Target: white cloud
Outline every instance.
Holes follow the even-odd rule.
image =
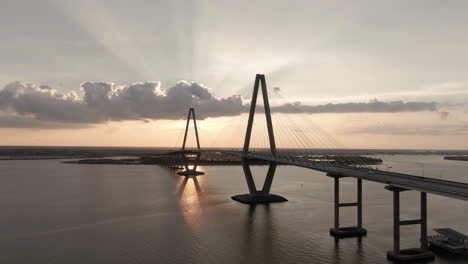
[[[79,124],[86,125],[102,123],[109,121],[137,120],[148,121],[152,119],[181,119],[186,117],[187,110],[190,106],[196,108],[198,119],[204,119],[208,117],[235,116],[248,111],[249,105],[244,103],[240,96],[234,95],[223,98],[218,98],[203,84],[187,81],[179,81],[175,85],[165,89],[161,88],[160,82],[141,82],[128,85],[119,85],[109,82],[85,82],[80,85],[84,97],[80,98],[75,92],[61,93],[52,87],[44,85],[38,86],[33,84],[14,82],[7,85],[0,92],[0,112],[3,116],[3,123],[0,119],[0,127],[15,127],[15,119],[20,127],[26,127],[29,119],[31,127],[41,127],[36,121],[46,122],[48,127],[60,123],[60,127],[66,126],[75,127]],[[313,105],[304,105],[300,102],[272,104],[272,112],[293,113],[386,113],[403,112],[438,111],[439,104],[432,102],[405,102],[401,101],[383,102],[375,100],[363,103],[350,103]],[[262,111],[262,107],[258,107],[256,111]],[[8,114],[12,115],[9,119],[5,119]],[[447,117],[448,113],[440,116]]]

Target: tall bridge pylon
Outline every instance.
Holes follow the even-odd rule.
[[[277,153],[272,121],[266,83],[264,74],[257,74],[256,77],[253,92],[249,115],[242,155],[242,165],[249,192],[249,194],[236,195],[231,198],[234,200],[242,203],[251,204],[261,203],[284,202],[288,200],[283,197],[269,193],[270,191],[277,165],[277,161],[270,161],[269,167],[262,189],[258,190],[255,184],[250,167],[249,160],[253,159],[249,155],[249,151],[256,105],[260,85],[263,98],[264,108],[266,119],[270,149],[273,159],[277,159]]]
[[[189,109],[186,126],[184,136],[182,147],[182,150],[185,150],[187,137],[190,123],[191,117],[192,117],[194,125],[195,135],[196,137],[197,149],[200,150],[200,143],[199,138],[197,125],[196,120],[195,112],[194,108],[189,108]]]
[[[177,154],[181,155],[182,165],[186,170],[176,173],[184,176],[193,176],[205,174],[202,172],[197,170],[198,163],[201,157],[200,144],[198,130],[196,120],[195,112],[194,108],[189,108],[183,142],[181,151]],[[193,119],[196,140],[197,148],[196,150],[187,150],[186,147],[188,132],[190,125],[190,120]]]

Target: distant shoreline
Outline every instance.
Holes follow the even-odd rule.
[[[181,148],[145,147],[73,147],[51,146],[0,146],[0,160],[30,160],[53,159],[80,159],[95,158],[118,157],[138,157],[151,156],[167,152],[179,150]],[[468,155],[468,150],[412,150],[390,149],[311,149],[306,151],[318,153],[325,155],[357,155],[361,156],[370,155],[432,155],[459,156]],[[278,151],[284,151],[289,153],[300,152],[304,152],[304,150],[292,149],[278,149]]]
[[[71,161],[65,161],[61,163],[73,164],[104,165],[102,164],[109,165],[166,165],[170,165],[162,162],[155,162],[143,161],[140,157],[135,159],[86,159]],[[210,160],[200,160],[197,165],[204,166],[214,166],[218,165],[225,166],[237,166],[242,164],[240,160],[208,161]],[[250,163],[252,165],[268,165],[270,161],[256,160],[251,160]]]
[[[147,156],[131,159],[132,158],[118,159],[85,159],[73,161],[65,161],[61,163],[74,164],[103,164],[126,165],[160,165],[167,166],[174,165],[174,161],[163,156],[157,156]],[[353,165],[374,165],[383,163],[382,159],[361,156],[357,156],[335,155],[336,156],[326,155],[321,156],[317,155],[312,156],[297,156],[298,159],[309,160],[313,160],[316,162],[322,162],[328,164]],[[200,159],[197,163],[199,165],[209,166],[222,165],[242,165],[241,157],[215,152],[204,156],[207,153],[203,153]],[[248,161],[252,165],[266,165],[271,164],[269,160],[253,159]],[[195,163],[193,160],[191,164]],[[183,161],[179,162],[183,164]]]
[[[445,155],[444,160],[449,160],[464,161],[468,161],[468,156],[446,156]]]

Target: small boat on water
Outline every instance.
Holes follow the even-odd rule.
[[[452,254],[462,256],[468,256],[468,236],[458,232],[450,228],[438,228],[433,230],[439,234],[428,237],[428,242],[430,247],[443,250]]]

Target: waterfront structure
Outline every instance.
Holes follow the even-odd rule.
[[[438,228],[433,230],[439,234],[427,237],[429,246],[436,249],[440,249],[453,255],[468,256],[468,236],[460,233],[450,228]]]
[[[286,154],[281,154],[276,147],[275,137],[268,98],[265,76],[257,73],[255,82],[243,148],[237,151],[233,150],[213,149],[207,150],[207,152],[218,152],[240,157],[249,193],[231,197],[236,201],[249,204],[280,202],[286,202],[286,198],[270,193],[277,165],[279,164],[296,166],[323,172],[334,179],[334,227],[330,229],[330,234],[336,238],[340,238],[362,236],[367,234],[367,230],[362,227],[362,181],[366,180],[386,184],[385,189],[393,192],[393,250],[387,252],[387,258],[395,261],[404,262],[420,261],[434,259],[434,255],[428,250],[427,231],[427,193],[468,201],[468,184],[464,183],[423,177],[400,173],[386,171],[382,171],[365,166],[356,166],[348,164],[330,163],[310,159]],[[262,92],[267,126],[269,145],[269,151],[265,153],[257,153],[250,151],[250,144],[258,92],[260,87]],[[413,220],[400,220],[400,191],[419,191],[421,196],[420,205],[420,218]],[[400,249],[400,229],[401,225],[420,225],[420,248]],[[357,178],[357,202],[349,203],[340,203],[339,194],[339,179],[345,177]],[[269,163],[269,168],[262,189],[258,191],[248,163],[253,160],[261,160]],[[357,206],[357,227],[340,227],[340,207]],[[194,110],[190,110],[185,135],[187,135],[188,124],[192,111],[196,130],[196,124]],[[172,152],[173,156],[184,154],[185,136],[182,151]],[[200,149],[197,135],[198,153],[202,154],[206,150]]]

